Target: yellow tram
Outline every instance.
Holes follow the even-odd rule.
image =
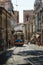
[[[14,45],[21,46],[24,44],[24,35],[22,31],[16,31],[14,34]]]

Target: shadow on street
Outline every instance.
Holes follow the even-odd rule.
[[[43,56],[38,56],[40,57],[32,57],[26,58],[23,60],[30,61],[35,65],[43,65]]]
[[[30,61],[31,62],[35,65],[43,65],[43,51],[38,50],[34,50],[32,51],[31,49],[30,51],[26,51],[20,52],[16,55],[25,56],[29,56],[27,59],[27,57],[23,59],[26,60],[28,63]],[[28,65],[28,64],[27,63],[27,65]]]
[[[27,64],[17,64],[20,65],[33,65],[29,63],[25,63]]]
[[[29,63],[29,61],[35,65],[43,65],[43,51],[38,50],[34,50],[32,51],[33,50],[27,51],[20,52],[16,55],[25,56],[29,56],[27,59],[27,57],[23,59],[26,60],[28,63],[28,64],[25,64],[26,65],[32,65],[30,64]],[[21,64],[21,65],[25,65],[23,64]]]
[[[43,55],[43,51],[37,50],[31,50],[27,51],[24,51],[17,53],[17,55],[26,56],[30,55],[35,56]]]
[[[13,50],[8,50],[10,51],[7,51],[0,55],[0,65],[6,64],[7,60],[13,55]]]

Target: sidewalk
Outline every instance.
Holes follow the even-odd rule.
[[[35,44],[32,44],[28,43],[30,49],[31,48],[35,50],[39,50],[43,51],[43,46],[39,46]]]

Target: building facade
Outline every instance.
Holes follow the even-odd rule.
[[[32,22],[33,18],[33,12],[34,14],[33,10],[24,10],[23,13],[23,22]]]
[[[41,45],[43,41],[43,31],[42,33],[43,29],[43,0],[35,0],[34,7],[35,12],[36,16],[35,14],[36,21],[35,19],[36,23],[36,33],[42,34],[41,35]]]
[[[37,32],[41,32],[41,12],[40,11],[42,10],[43,6],[43,1],[42,3],[43,0],[35,0],[34,8],[36,15],[36,30]]]
[[[26,34],[26,38],[30,40],[30,39],[32,35],[35,31],[35,24],[34,17],[35,19],[35,14],[33,10],[24,10],[23,13],[23,21],[25,24]]]
[[[4,9],[6,8],[0,7],[0,39],[0,44],[5,45],[6,44],[7,45],[8,44],[8,40],[11,39],[12,34],[12,30],[11,21],[11,17],[12,17],[10,13],[6,10]],[[2,41],[3,39],[3,42],[1,42]],[[0,45],[0,47],[1,47],[1,46]]]

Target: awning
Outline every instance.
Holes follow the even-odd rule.
[[[35,37],[31,37],[31,40],[35,39],[33,38]]]
[[[37,38],[41,35],[38,34],[36,34],[36,38]]]
[[[37,34],[33,34],[31,38],[32,41],[35,37],[37,38],[41,35]]]

